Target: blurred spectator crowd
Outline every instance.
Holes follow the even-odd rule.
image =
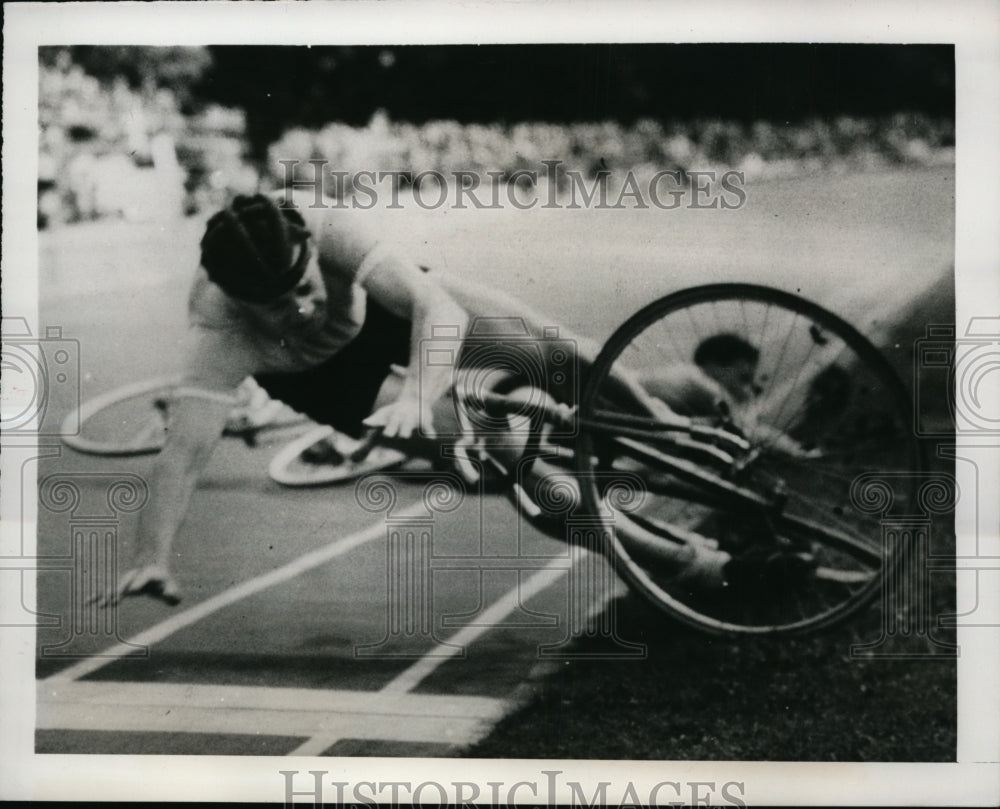
[[[133,90],[123,78],[104,84],[73,62],[67,53],[61,53],[52,65],[40,64],[39,106],[38,226],[43,227],[113,215],[132,221],[156,221],[191,213],[221,202],[234,190],[251,190],[257,186],[258,174],[245,158],[244,117],[242,111],[210,105],[195,115],[184,115],[172,90],[152,86]]]
[[[563,189],[567,171],[594,178],[599,172],[632,173],[641,181],[665,169],[678,172],[739,170],[749,179],[786,177],[821,171],[865,171],[896,165],[924,166],[954,162],[954,125],[917,114],[900,113],[883,119],[842,117],[784,125],[761,120],[748,125],[733,121],[697,120],[665,124],[645,118],[629,125],[615,122],[560,124],[537,123],[497,124],[464,124],[454,121],[433,121],[420,125],[391,121],[379,111],[364,129],[331,123],[319,130],[292,129],[270,147],[265,175],[273,186],[284,182],[288,171],[282,161],[296,161],[296,179],[309,180],[315,173],[305,163],[310,160],[327,160],[327,171],[347,172],[346,191],[351,192],[350,177],[360,172],[397,172],[397,181],[404,185],[422,172],[474,172],[486,181],[491,171],[507,177],[521,170],[546,175],[545,161],[559,161],[556,177]],[[329,182],[327,191],[332,194],[337,184]]]
[[[352,193],[350,177],[360,171],[395,172],[398,184],[405,185],[418,173],[468,171],[505,178],[520,170],[545,173],[544,160],[560,160],[557,180],[571,170],[592,178],[601,171],[632,172],[640,179],[660,171],[743,171],[747,179],[794,176],[821,171],[866,171],[894,165],[922,166],[954,162],[954,122],[901,112],[885,118],[842,117],[796,122],[693,120],[664,123],[646,118],[636,122],[476,124],[445,120],[416,124],[390,120],[386,113],[378,111],[364,128],[333,122],[317,130],[291,128],[269,148],[265,165],[257,166],[248,158],[244,112],[211,104],[185,115],[172,91],[161,87],[130,88],[124,80],[100,83],[64,54],[53,63],[40,65],[38,220],[40,227],[107,216],[149,221],[196,213],[221,205],[229,195],[282,185],[287,175],[283,161],[327,160],[327,169],[348,173],[343,189],[327,188],[328,193]],[[298,170],[298,177],[314,175]]]

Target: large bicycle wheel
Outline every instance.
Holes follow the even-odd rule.
[[[595,362],[581,398],[577,464],[585,508],[602,520],[607,551],[624,580],[657,607],[700,629],[723,634],[802,633],[829,626],[863,609],[881,589],[884,572],[896,563],[898,548],[884,544],[880,521],[864,491],[864,475],[873,475],[893,486],[894,507],[905,510],[914,499],[923,457],[912,429],[911,400],[899,378],[870,342],[842,319],[797,296],[753,284],[717,284],[685,290],[658,300],[637,313],[611,336]],[[661,430],[623,401],[615,380],[625,373],[637,375],[646,387],[695,420],[743,435],[751,447],[745,452]],[[726,586],[716,590],[693,581],[679,561],[694,546],[728,555]],[[708,396],[722,388],[725,397]]]
[[[124,386],[84,402],[77,410],[67,415],[63,425],[62,438],[67,445],[82,453],[105,456],[135,456],[159,452],[164,445],[168,423],[168,404],[178,383],[175,377],[159,377]]]

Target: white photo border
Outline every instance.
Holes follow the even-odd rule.
[[[38,329],[36,222],[38,46],[60,44],[352,44],[590,42],[826,42],[955,44],[957,65],[956,272],[958,328],[1000,300],[1000,183],[1000,6],[990,1],[892,0],[863,8],[848,0],[805,3],[775,0],[688,3],[622,2],[389,2],[317,3],[29,3],[5,5],[3,76],[3,302],[5,312],[29,313],[29,326]],[[134,756],[123,767],[119,756],[34,755],[34,631],[7,627],[0,632],[1,797],[56,800],[284,801],[282,769],[327,770],[327,780],[476,782],[525,780],[545,784],[544,769],[562,770],[561,780],[578,779],[590,795],[599,780],[613,780],[609,798],[632,782],[641,796],[658,781],[745,781],[744,799],[751,804],[996,805],[1000,800],[1000,634],[993,628],[960,628],[958,761],[953,764],[530,761]],[[5,540],[31,525],[31,508],[23,512],[5,451],[1,503]],[[980,502],[991,502],[1000,489],[998,445],[991,469],[981,468]],[[996,543],[998,528],[992,514],[964,515],[959,525],[978,519],[981,538]],[[1000,626],[996,601],[979,605],[985,622]],[[19,608],[15,592],[2,593],[3,615]]]

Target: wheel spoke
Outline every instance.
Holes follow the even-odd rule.
[[[706,630],[727,633],[800,632],[834,623],[863,607],[876,593],[883,564],[896,564],[882,549],[879,522],[849,507],[851,486],[858,476],[874,469],[919,471],[922,457],[909,427],[907,392],[876,349],[846,323],[817,306],[776,290],[740,284],[721,284],[674,293],[639,312],[611,337],[594,364],[581,403],[576,459],[586,506],[593,509],[595,462],[643,476],[647,496],[640,514],[621,515],[618,568],[629,583],[659,608]],[[622,410],[604,386],[613,372],[636,372],[640,377],[734,393],[745,378],[718,366],[694,366],[695,349],[707,339],[725,333],[754,348],[753,381],[757,388],[752,397],[728,403],[738,425],[747,415],[769,427],[754,443],[761,457],[749,456],[740,471],[744,450],[707,448],[703,434],[680,440],[678,427]],[[779,575],[799,577],[743,593],[699,594],[648,568],[627,550],[632,528],[640,534],[639,548],[657,534],[675,548],[691,531],[738,555],[743,548],[772,547],[778,554],[804,549],[812,564]],[[686,416],[724,417],[724,411],[680,410]],[[820,451],[816,457],[794,457],[797,446]]]

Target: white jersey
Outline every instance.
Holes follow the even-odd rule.
[[[317,329],[295,334],[282,333],[255,315],[253,311],[227,295],[209,278],[205,268],[198,268],[190,293],[188,310],[192,344],[188,352],[188,377],[214,388],[233,388],[249,374],[300,371],[319,364],[334,355],[357,336],[364,322],[367,306],[367,296],[362,283],[369,272],[390,249],[377,241],[369,226],[354,212],[337,208],[315,209],[307,207],[314,202],[312,194],[293,197],[312,235],[317,248],[319,269],[326,289],[324,320]]]

